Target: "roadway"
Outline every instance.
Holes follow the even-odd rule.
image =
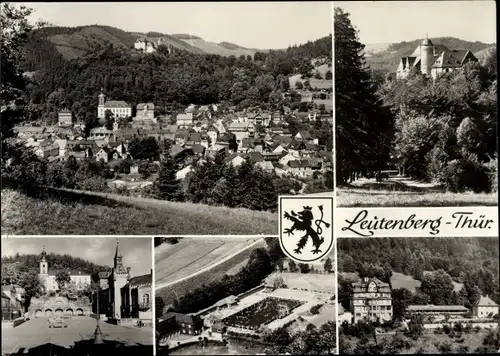
[[[94,338],[94,333],[96,325],[96,320],[90,317],[84,316],[80,316],[69,319],[62,319],[68,324],[68,328],[48,328],[48,318],[40,318],[32,319],[14,328],[2,329],[2,354],[8,354],[18,352],[20,348],[28,349],[48,343],[67,348],[72,347],[76,341],[89,340]],[[139,345],[153,345],[153,332],[152,328],[136,328],[119,326],[100,321],[100,328],[103,334],[103,340],[118,341],[128,346]]]

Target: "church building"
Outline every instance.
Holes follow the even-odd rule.
[[[102,91],[99,95],[98,110],[97,117],[100,119],[104,119],[106,110],[110,110],[115,118],[123,118],[132,116],[132,106],[124,101],[109,100],[109,101],[106,100],[106,96]]]
[[[52,291],[56,291],[60,289],[57,281],[56,280],[56,275],[59,270],[49,270],[49,264],[46,258],[46,253],[44,248],[41,255],[41,259],[39,263],[40,268],[39,277],[45,287],[46,292]],[[91,284],[91,277],[89,274],[85,274],[80,271],[78,271],[67,269],[66,271],[69,275],[72,283],[74,282],[78,290],[83,290],[86,286]]]
[[[477,62],[477,58],[468,50],[451,50],[443,45],[434,45],[430,39],[426,38],[421,43],[410,56],[402,57],[396,72],[397,79],[403,79],[407,77],[412,69],[415,68],[423,74],[434,79],[440,74],[452,71],[462,67],[466,63],[470,61]]]

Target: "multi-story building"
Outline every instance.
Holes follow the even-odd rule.
[[[120,320],[124,318],[152,319],[151,311],[152,307],[151,290],[152,270],[150,274],[134,277],[130,277],[130,267],[124,267],[123,262],[123,258],[119,249],[119,242],[117,242],[114,259],[113,269],[109,272],[104,271],[99,273],[99,284],[100,288],[99,295],[99,314],[104,314],[109,318]],[[97,313],[97,298],[93,297],[92,312]]]
[[[71,111],[65,109],[61,111],[60,111],[58,115],[58,126],[63,127],[69,127],[73,125],[72,116],[72,115]]]
[[[58,271],[49,271],[49,264],[46,258],[46,253],[43,249],[41,256],[39,277],[44,285],[46,291],[56,291],[60,289],[58,283],[56,279],[56,275]],[[69,274],[71,282],[74,282],[78,290],[83,290],[87,286],[91,284],[91,276],[80,271],[64,270],[65,272]]]
[[[371,278],[365,277],[362,281],[352,283],[353,291],[350,301],[350,308],[353,315],[353,322],[356,323],[360,320],[367,319],[373,321],[379,320],[380,322],[389,321],[392,319],[393,314],[391,290],[389,284],[383,282],[376,278]]]
[[[401,58],[396,74],[397,78],[400,79],[406,78],[410,72],[412,68],[416,68],[421,73],[434,79],[440,74],[452,71],[462,67],[466,62],[473,61],[477,62],[477,58],[468,50],[451,50],[443,45],[434,45],[430,39],[426,38],[415,50],[410,56]]]
[[[110,110],[114,117],[117,118],[132,117],[132,108],[129,104],[124,101],[117,101],[113,100],[107,101],[105,95],[102,91],[99,96],[98,111],[97,115],[99,119],[104,119],[106,110]]]
[[[472,313],[474,317],[483,318],[487,318],[492,317],[499,314],[499,305],[492,300],[487,294],[486,296],[481,296],[479,300],[473,305],[472,309]]]

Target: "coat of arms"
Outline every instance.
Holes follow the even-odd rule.
[[[333,247],[333,233],[332,224],[333,198],[329,197],[280,197],[280,243],[283,250],[287,256],[296,261],[303,263],[312,262],[321,259],[329,253]]]

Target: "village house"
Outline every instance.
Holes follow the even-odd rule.
[[[187,112],[189,113],[179,114],[177,115],[176,119],[176,123],[179,128],[188,128],[192,126],[193,126],[193,113],[191,112]]]
[[[30,137],[39,138],[46,131],[46,127],[30,126],[18,126],[14,128],[14,131],[18,133],[18,137],[21,138],[26,138]]]
[[[102,126],[103,127],[99,127],[91,129],[89,138],[94,140],[101,139],[105,139],[110,140],[115,134],[116,133],[112,130],[108,130],[106,127]]]
[[[350,298],[350,310],[354,316],[353,321],[354,324],[361,320],[366,319],[374,321],[378,320],[383,322],[392,320],[393,311],[392,306],[392,298],[391,289],[388,283],[385,283],[376,278],[371,278],[365,277],[361,282],[352,282],[352,294]]]
[[[237,144],[241,144],[242,140],[249,137],[255,132],[255,127],[253,123],[249,122],[233,122],[227,127],[228,132],[232,133],[235,135]]]
[[[51,145],[40,147],[35,150],[35,154],[41,158],[46,158],[59,156],[59,145],[55,144],[51,144]]]
[[[479,299],[472,307],[472,316],[479,318],[490,318],[494,316],[499,314],[499,305],[492,300],[488,295],[484,296],[481,295]]]
[[[65,110],[60,111],[58,115],[58,126],[63,127],[69,127],[73,126],[72,112],[67,109],[63,109]]]
[[[203,321],[201,317],[192,315],[173,312],[167,312],[167,313],[158,318],[157,329],[161,334],[166,336],[178,333],[192,335],[199,335],[203,329]]]

